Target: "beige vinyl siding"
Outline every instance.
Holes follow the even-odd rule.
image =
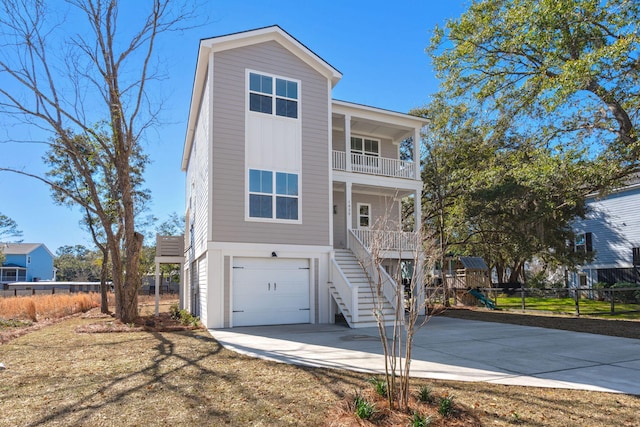
[[[399,231],[394,224],[398,224],[399,220],[399,206],[398,202],[389,197],[358,193],[352,193],[352,206],[353,210],[352,221],[352,229],[358,228],[358,203],[371,204],[371,213],[370,222],[371,228],[380,225],[380,221],[384,221],[384,229]]]
[[[208,320],[207,316],[208,310],[208,301],[209,293],[208,295],[207,264],[207,256],[202,256],[197,263],[198,267],[198,275],[199,297],[199,302],[200,306],[198,312],[203,324],[207,325]]]
[[[334,237],[333,246],[336,248],[346,248],[347,237],[346,230],[346,216],[345,191],[333,191],[333,201],[336,213],[333,216],[333,227]]]
[[[337,130],[333,129],[335,130],[332,130],[332,149],[338,151],[344,152],[346,151],[345,146],[345,142],[344,131]]]
[[[198,257],[205,252],[206,248],[208,226],[207,222],[209,185],[209,166],[208,145],[211,127],[210,98],[209,85],[206,81],[201,102],[194,134],[194,140],[189,159],[189,166],[187,170],[186,185],[186,200],[189,217],[186,218],[187,228],[193,227],[193,235],[189,235],[189,240],[187,244],[189,254]]]
[[[381,138],[374,135],[362,135],[352,131],[352,135],[361,137],[375,139],[380,141],[380,156],[385,158],[398,159],[398,145],[394,144],[390,138]],[[333,129],[332,132],[332,149],[337,151],[346,152],[344,131]]]
[[[269,42],[216,53],[214,57],[213,165],[213,241],[232,242],[329,245],[329,163],[327,146],[328,130],[328,89],[327,80],[276,42]],[[245,221],[246,170],[245,165],[245,82],[247,69],[268,73],[287,78],[300,80],[300,118],[302,122],[302,173],[300,180],[302,211],[301,216],[302,224],[283,224]]]

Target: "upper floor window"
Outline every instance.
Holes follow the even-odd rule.
[[[251,72],[249,75],[249,110],[269,114],[274,114],[278,116],[293,118],[298,118],[298,82]]]
[[[299,200],[298,175],[290,173],[269,171],[265,170],[249,169],[249,218],[260,218],[284,220],[298,220],[299,216]]]
[[[592,237],[592,233],[589,232],[585,233],[576,233],[575,248],[574,246],[576,252],[592,252],[593,250]]]
[[[351,152],[355,154],[360,154],[370,156],[380,156],[380,150],[379,141],[377,140],[359,137],[351,137]]]

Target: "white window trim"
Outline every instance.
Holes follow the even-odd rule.
[[[250,169],[261,170],[265,170],[267,169],[247,168],[245,176],[246,185],[245,186],[245,221],[250,222],[275,223],[284,224],[302,224],[302,175],[296,171],[276,170],[278,171],[268,170],[273,174],[272,177],[273,192],[269,194],[272,196],[273,203],[272,206],[272,218],[250,217],[250,194],[255,194],[270,195],[266,193],[250,193]],[[276,218],[276,197],[278,196],[276,193],[276,173],[280,172],[298,175],[298,193],[297,197],[298,201],[298,220]],[[293,196],[281,195],[284,197],[289,197],[293,198]]]
[[[297,79],[287,77],[250,69],[246,69],[245,84],[245,96],[246,112],[250,114],[271,116],[280,120],[295,120],[299,121],[301,116],[301,81]],[[272,87],[273,92],[270,95],[272,99],[272,113],[270,114],[250,110],[250,94],[254,93],[267,96],[268,95],[260,92],[252,92],[250,89],[250,75],[251,73],[273,78]],[[279,79],[297,83],[297,88],[298,98],[294,101],[297,101],[297,117],[295,118],[284,116],[276,115],[276,99],[279,98],[287,100],[294,100],[293,98],[284,97],[276,95],[276,83],[275,79]]]
[[[356,134],[350,136],[349,141],[351,145],[351,138],[357,138],[362,140],[362,150],[356,150],[351,147],[351,153],[369,156],[374,157],[381,157],[381,140],[376,138],[368,137],[360,135],[354,135]],[[370,152],[365,151],[365,140],[376,141],[377,143],[378,149],[376,153]]]
[[[370,203],[357,203],[357,213],[356,217],[357,223],[357,229],[369,229],[371,228],[372,220],[372,207]],[[369,222],[368,220],[369,225],[366,227],[359,225],[361,224],[360,219],[366,215],[360,215],[360,210],[361,206],[367,206],[368,208],[368,215],[365,216],[368,217]]]

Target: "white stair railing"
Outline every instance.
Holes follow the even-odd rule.
[[[352,230],[349,230],[348,237],[349,247],[365,269],[370,279],[376,281],[379,277],[381,281],[381,290],[383,295],[392,306],[397,313],[397,303],[396,299],[397,285],[396,281],[387,273],[381,265],[376,265],[373,260],[372,254]],[[377,282],[371,285],[377,286]]]
[[[342,299],[343,302],[351,315],[351,321],[354,323],[358,321],[358,294],[359,290],[357,286],[352,285],[342,271],[335,259],[331,259],[331,280],[335,289]]]

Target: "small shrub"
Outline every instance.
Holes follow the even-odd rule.
[[[374,386],[375,392],[379,395],[383,397],[387,397],[388,395],[388,389],[386,381],[382,379],[376,377],[372,377],[367,381]]]
[[[423,385],[418,389],[417,398],[420,402],[429,403],[433,401],[432,388],[427,385]]]
[[[170,313],[170,317],[174,320],[180,320],[180,310],[178,304],[172,304],[170,307],[169,311]]]
[[[440,397],[438,408],[438,413],[444,417],[446,417],[450,416],[453,410],[453,396],[446,396],[441,398]]]
[[[374,415],[375,411],[375,405],[369,402],[357,393],[354,401],[355,411],[356,416],[361,419],[370,419]]]
[[[640,302],[640,287],[638,284],[626,282],[617,282],[609,288],[613,289],[638,288],[638,290],[621,291],[613,293],[613,295],[617,301],[624,303],[631,303],[631,304]]]
[[[199,317],[193,316],[190,312],[185,309],[179,309],[178,304],[172,304],[169,309],[170,317],[174,320],[180,321],[181,324],[185,325],[189,325],[197,328],[199,321]]]
[[[431,425],[432,421],[431,417],[427,416],[420,415],[418,412],[414,412],[411,421],[411,426],[414,427],[427,427]]]

